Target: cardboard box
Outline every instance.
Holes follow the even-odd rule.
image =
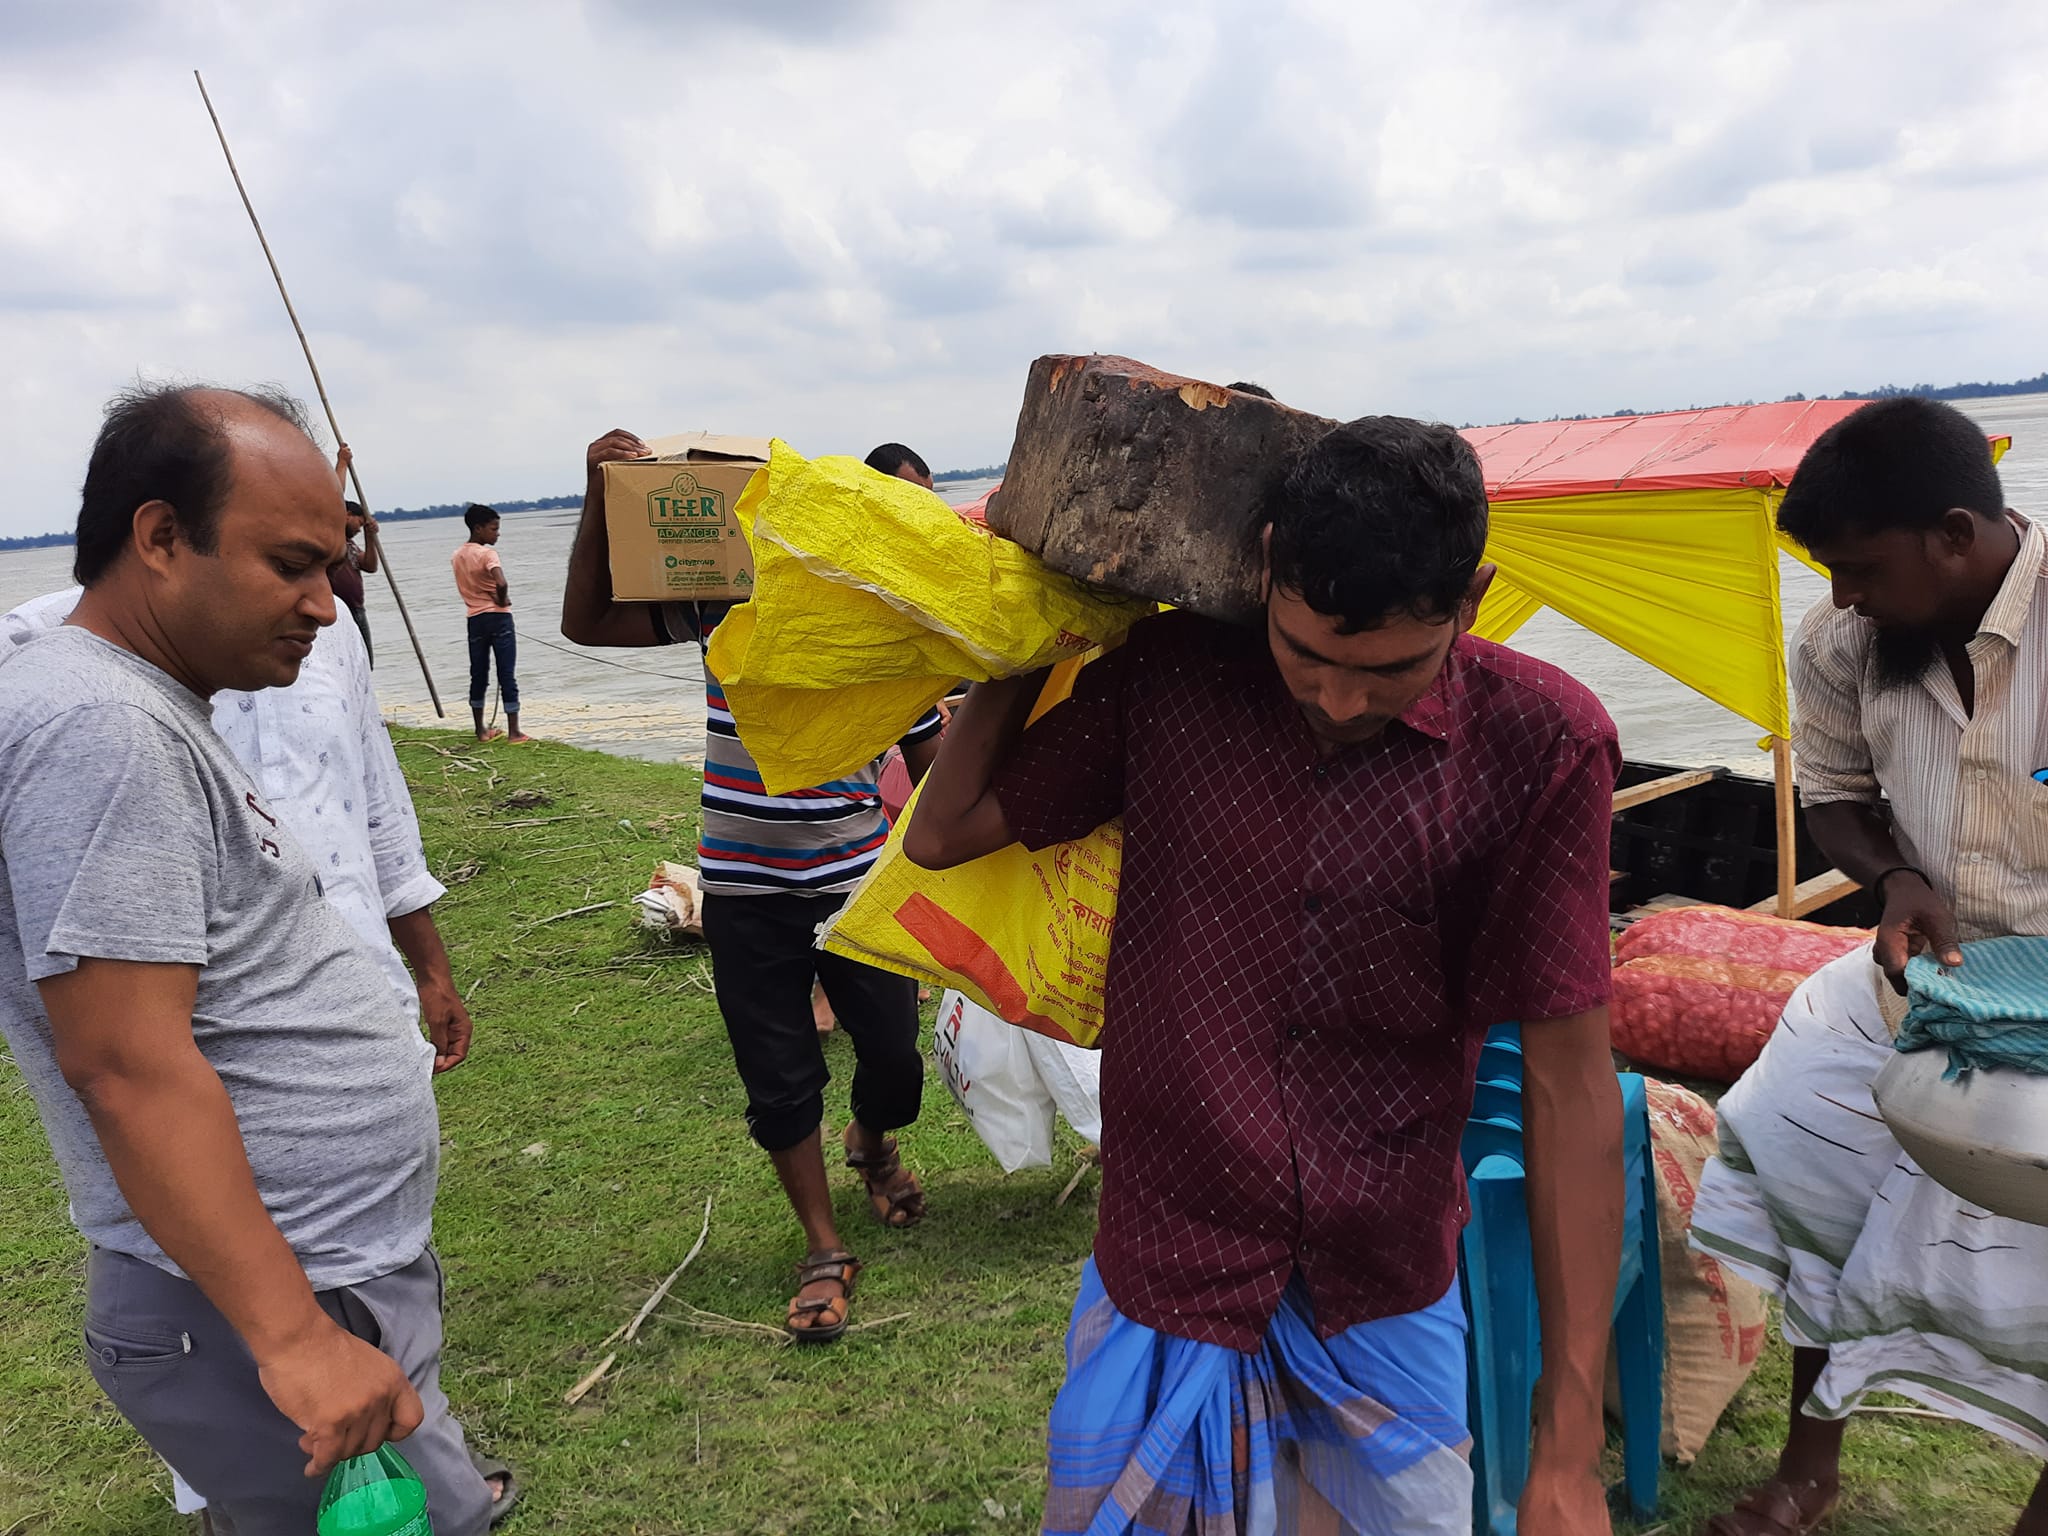
[[[696,432],[649,441],[651,458],[607,463],[603,467],[604,504],[614,598],[624,601],[743,600],[751,596],[754,578],[752,554],[731,510],[751,476],[767,462],[771,440]]]

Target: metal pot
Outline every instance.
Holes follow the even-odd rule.
[[[2048,1076],[2007,1068],[1976,1068],[1947,1081],[1948,1052],[1940,1047],[1895,1054],[1874,1080],[1871,1091],[1881,1114],[1902,1147],[1927,1174],[1955,1194],[1995,1214],[2035,1224],[2048,1225]]]

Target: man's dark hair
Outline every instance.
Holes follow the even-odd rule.
[[[2002,518],[2007,502],[1984,429],[1955,407],[1923,397],[1900,397],[1866,404],[1819,435],[1802,459],[1776,514],[1779,530],[1808,549],[1847,533],[1869,534],[1893,530],[1928,531],[1938,526],[1946,512],[1960,507],[1988,519]]]
[[[174,508],[177,526],[194,551],[210,555],[216,547],[218,513],[230,489],[231,455],[223,410],[203,398],[210,393],[232,394],[313,436],[301,403],[279,390],[268,386],[223,391],[214,386],[139,383],[111,398],[87,466],[77,524],[73,577],[81,586],[93,586],[112,568],[130,539],[136,509],[158,499]]]
[[[1276,400],[1271,391],[1256,383],[1245,381],[1240,381],[1225,386],[1231,391],[1253,395],[1268,400]]]
[[[912,450],[903,444],[891,442],[876,447],[865,459],[866,466],[885,475],[896,475],[903,466],[908,465],[920,476],[930,478],[931,473],[925,461]]]
[[[366,518],[367,514],[361,503],[351,499],[344,499],[345,514],[352,517]]]
[[[1340,620],[1340,633],[1358,633],[1403,615],[1433,621],[1452,616],[1462,602],[1483,555],[1488,529],[1488,503],[1481,465],[1471,446],[1454,428],[1397,417],[1365,417],[1333,429],[1300,457],[1271,505],[1269,571],[1275,587],[1300,596],[1314,611]]]
[[[468,506],[464,514],[464,520],[468,529],[472,532],[489,523],[501,521],[501,514],[494,508],[487,505],[473,503]]]

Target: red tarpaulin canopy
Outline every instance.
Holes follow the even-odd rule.
[[[1636,416],[1507,425],[1465,429],[1483,461],[1490,499],[1495,502],[1613,492],[1741,487],[1783,490],[1808,446],[1825,430],[1866,403],[1852,400],[1818,400],[1716,408]]]

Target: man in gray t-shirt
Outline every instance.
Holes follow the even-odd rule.
[[[356,1284],[410,1264],[427,1247],[438,1152],[429,1055],[370,952],[319,893],[316,871],[212,728],[209,704],[137,655],[69,624],[27,643],[0,671],[0,900],[14,920],[0,930],[0,1021],[43,1117],[79,1229],[91,1243],[177,1271],[123,1198],[80,1098],[66,1082],[35,984],[74,971],[84,958],[196,967],[190,1032],[226,1091],[262,1204],[317,1291]]]
[[[492,1502],[438,1386],[440,1273],[428,1245],[439,1141],[428,1054],[372,956],[322,895],[314,868],[210,725],[212,692],[288,685],[336,608],[324,573],[344,539],[340,491],[292,402],[276,397],[187,388],[140,388],[115,400],[88,467],[79,522],[77,572],[85,590],[69,623],[22,646],[0,671],[0,1027],[34,1095],[90,1255],[86,1323],[87,1361],[107,1396],[239,1536],[311,1530],[321,1474],[337,1460],[405,1436],[439,1536],[480,1536]]]

